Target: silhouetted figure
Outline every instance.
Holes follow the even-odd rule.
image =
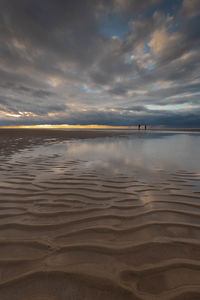
[[[139,123],[138,128],[139,131],[141,126],[141,125]]]
[[[145,131],[147,128],[146,123],[144,126]]]

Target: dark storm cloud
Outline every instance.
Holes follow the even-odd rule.
[[[183,0],[183,3],[182,8],[180,12],[183,17],[191,18],[196,16],[199,15],[200,15],[200,4],[199,0]]]
[[[145,112],[139,109],[139,115],[136,107],[136,111],[120,111],[97,111],[91,110],[84,112],[74,112],[64,116],[57,118],[50,118],[46,117],[38,118],[31,117],[31,124],[66,124],[74,125],[79,124],[86,125],[91,124],[108,125],[117,126],[122,124],[128,126],[136,126],[140,123],[144,124],[148,124],[148,127],[154,126],[159,124],[170,127],[184,127],[183,126],[190,128],[198,127],[199,121],[199,116],[200,110],[192,111],[190,112],[186,111],[182,111],[181,113],[165,111],[166,110],[158,111],[153,111]],[[29,118],[25,117],[24,120],[18,119],[14,121],[10,121],[4,120],[4,124],[21,125],[26,125],[30,124]]]
[[[11,82],[6,82],[1,84],[1,87],[4,88],[10,89],[23,94],[29,95],[34,97],[43,98],[51,96],[55,96],[56,94],[53,92],[46,90],[38,89],[34,89],[30,87],[22,85],[16,85]]]
[[[128,125],[139,122],[142,118],[147,123],[174,126],[180,126],[182,121],[184,126],[200,126],[198,119],[200,84],[200,35],[199,0],[176,0],[172,1],[156,0],[67,0],[20,0],[16,1],[8,0],[0,0],[0,125],[19,124],[55,123],[87,124],[91,123],[115,125]],[[178,104],[193,105],[188,111],[149,110],[146,106],[151,105],[165,106]]]

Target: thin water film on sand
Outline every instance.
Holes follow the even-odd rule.
[[[91,300],[122,299],[200,299],[200,293],[200,220],[200,161],[199,157],[200,135],[185,133],[147,133],[145,134],[73,140],[60,139],[50,134],[45,138],[41,136],[10,136],[0,146],[0,266],[0,300],[45,299],[52,300],[83,299]]]

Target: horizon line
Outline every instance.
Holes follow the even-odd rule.
[[[14,125],[0,126],[0,129],[138,129],[138,125],[112,125],[101,125],[93,124],[85,125],[75,124],[77,125],[63,124],[56,125],[50,124],[38,124],[36,125]],[[170,130],[176,129],[183,130],[200,130],[200,128],[181,127],[166,127],[162,125],[157,125],[153,126],[147,125],[147,128],[150,129]],[[145,124],[139,124],[141,125],[141,129],[143,128]]]

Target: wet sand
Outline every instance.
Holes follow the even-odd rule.
[[[118,135],[118,132],[88,131],[64,131],[12,130],[6,131],[0,130],[0,151],[0,300],[89,300],[174,299],[178,300],[200,299],[200,192],[199,188],[200,174],[190,170],[183,169],[167,171],[158,169],[156,177],[143,180],[136,170],[132,173],[111,173],[92,168],[84,160],[61,156],[55,153],[42,152],[34,156],[33,149],[45,143],[47,147],[71,139],[89,138]]]

